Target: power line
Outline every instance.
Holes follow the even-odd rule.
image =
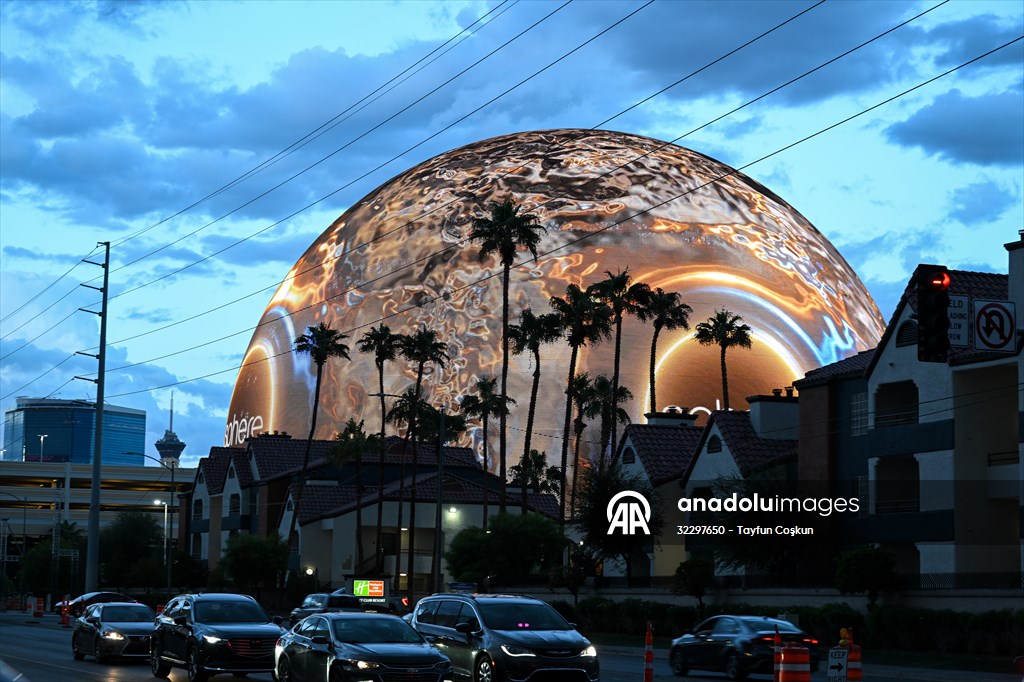
[[[916,85],[828,126],[784,146],[708,181],[623,218],[540,254],[538,258],[548,255],[608,230],[618,225],[705,187],[817,137],[902,97],[1024,39],[1024,36],[1020,36],[974,58],[962,63]],[[165,385],[116,394],[110,397],[119,397],[163,389],[237,370],[273,359],[295,351],[290,350],[278,354],[192,379],[184,380]],[[405,312],[422,307],[425,303],[436,302],[442,296],[433,296],[426,300],[344,331],[351,334],[359,329],[379,323]],[[455,288],[446,295],[475,286],[501,274],[496,272]],[[320,304],[344,294],[338,294],[318,303]],[[516,268],[523,267],[528,261],[515,264]],[[438,252],[441,253],[453,247]]]

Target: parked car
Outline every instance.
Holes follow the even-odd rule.
[[[454,677],[475,681],[516,679],[524,680],[540,670],[545,678],[568,682],[578,680],[582,682],[599,680],[599,663],[596,648],[553,608],[542,600],[520,595],[477,595],[449,593],[434,595],[421,599],[413,612],[412,625],[423,636],[451,659]]]
[[[669,653],[670,666],[674,674],[681,676],[694,669],[724,672],[729,679],[741,680],[751,673],[771,673],[773,669],[774,637],[777,627],[783,644],[794,641],[809,648],[811,672],[818,668],[818,641],[788,621],[765,617],[722,615],[706,619],[691,631],[673,641]]]
[[[290,620],[292,626],[309,615],[332,612],[360,612],[365,610],[363,603],[359,598],[342,590],[338,590],[332,593],[316,593],[307,595],[300,606],[291,611]]]
[[[204,682],[209,676],[221,673],[243,674],[274,671],[274,645],[284,631],[280,626],[281,618],[272,619],[251,596],[225,593],[183,594],[174,598],[157,618],[150,644],[151,671],[155,677],[168,677],[172,667],[185,668],[190,682]]]
[[[71,639],[72,654],[75,660],[81,660],[87,655],[93,656],[98,664],[114,657],[145,657],[149,655],[150,636],[154,628],[155,613],[149,606],[135,602],[110,602],[93,604],[74,622]]]
[[[362,682],[383,682],[389,680],[414,680],[418,682],[444,682],[451,679],[451,661],[397,616],[373,613],[337,612],[309,616],[278,640],[275,650],[275,679],[279,682],[302,682],[311,681],[348,682],[353,679]]]
[[[117,602],[137,603],[137,601],[131,597],[120,593],[112,592],[91,592],[79,596],[73,599],[68,602],[69,612],[70,616],[75,618],[80,617],[88,606],[98,603]]]

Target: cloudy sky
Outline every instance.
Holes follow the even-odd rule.
[[[16,396],[94,398],[95,386],[72,377],[95,372],[95,361],[75,351],[96,352],[98,319],[78,308],[98,309],[98,275],[96,242],[112,242],[106,400],[148,411],[147,453],[163,432],[173,391],[176,432],[188,443],[187,464],[221,443],[234,378],[254,326],[279,282],[311,242],[347,207],[388,178],[438,153],[482,139],[518,131],[561,127],[606,128],[672,140],[739,168],[779,194],[813,222],[855,268],[888,319],[914,266],[922,261],[987,272],[1006,272],[1006,244],[1024,224],[1024,4],[1016,0],[931,2],[545,1],[349,2],[47,2],[2,0],[0,18],[0,411],[12,408]]]

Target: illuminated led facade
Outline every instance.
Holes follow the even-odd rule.
[[[547,227],[536,263],[521,254],[511,279],[511,323],[525,306],[546,314],[551,296],[563,296],[568,283],[586,286],[627,267],[634,280],[679,293],[692,308],[691,325],[705,319],[722,306],[741,316],[754,332],[754,348],[729,352],[728,360],[731,406],[744,409],[743,397],[790,384],[806,371],[875,346],[884,324],[865,287],[837,251],[801,214],[759,183],[704,155],[650,138],[609,131],[553,130],[513,134],[483,141],[439,155],[393,178],[347,210],[309,247],[272,298],[249,345],[227,416],[225,445],[241,445],[250,434],[276,430],[305,435],[308,431],[315,372],[308,356],[292,353],[295,338],[321,320],[347,333],[353,361],[331,360],[325,374],[316,436],[329,439],[348,418],[363,419],[371,432],[379,428],[379,402],[366,394],[378,390],[374,358],[357,353],[355,341],[382,320],[398,333],[411,333],[425,324],[447,343],[450,360],[444,368],[430,368],[424,383],[425,400],[452,410],[482,375],[501,375],[501,269],[496,257],[480,260],[478,246],[468,240],[474,218],[488,216],[490,202],[511,198]],[[687,331],[663,331],[658,342],[657,389],[659,404],[714,409],[721,398],[719,350],[696,345]],[[547,451],[551,463],[560,449],[569,348],[563,341],[542,348],[542,379],[533,448]],[[620,383],[631,390],[635,399],[626,408],[635,422],[648,410],[648,372],[652,329],[628,317],[623,335]],[[533,368],[529,353],[511,359],[508,394],[519,402],[509,421],[510,463],[519,461]],[[581,349],[577,371],[612,376],[613,343]],[[384,391],[399,394],[414,383],[416,368],[400,360],[388,364]],[[477,430],[467,436],[479,450],[482,436]],[[496,423],[489,437],[496,445]]]

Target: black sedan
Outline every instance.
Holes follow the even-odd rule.
[[[150,637],[154,627],[155,612],[146,605],[132,602],[110,602],[94,604],[88,607],[82,616],[75,620],[71,640],[72,655],[77,660],[82,660],[86,654],[93,656],[98,664],[114,657],[148,657]]]
[[[691,669],[724,672],[729,679],[741,680],[751,673],[772,673],[774,656],[774,638],[777,627],[783,646],[788,642],[800,643],[809,649],[811,671],[816,670],[818,665],[817,641],[788,621],[766,617],[722,615],[709,618],[700,624],[693,630],[674,640],[669,653],[670,666],[675,675],[685,675]]]
[[[279,682],[301,682],[310,681],[347,682],[352,681],[381,682],[392,679],[413,680],[417,682],[448,682],[453,678],[450,660],[434,648],[399,617],[383,614],[345,612],[308,616],[278,640],[275,650],[275,679]]]
[[[79,596],[73,599],[68,602],[69,613],[71,617],[80,617],[89,606],[99,603],[120,602],[137,603],[135,599],[124,594],[113,592],[91,592]]]

